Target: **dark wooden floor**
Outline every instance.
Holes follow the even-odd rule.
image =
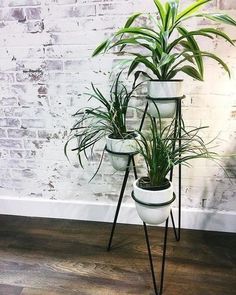
[[[153,294],[152,284],[142,226],[118,225],[114,241],[114,246],[111,252],[106,252],[106,245],[110,229],[110,224],[61,220],[16,217],[10,216],[0,216],[0,295],[96,295],[131,294],[140,295]],[[173,237],[173,232],[170,228],[169,234],[164,295],[236,295],[236,235],[210,232],[183,230],[181,242],[177,243]],[[150,228],[150,234],[155,261],[155,265],[159,271],[160,265],[160,257],[162,249],[162,240],[163,230],[159,228]]]

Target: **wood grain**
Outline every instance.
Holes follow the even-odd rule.
[[[76,221],[5,216],[0,216],[0,295],[104,295],[123,295],[127,294],[142,295],[149,295],[153,294],[152,284],[143,230],[142,226],[126,225],[118,225],[114,240],[114,246],[111,252],[106,252],[106,245],[108,241],[111,225],[103,223]],[[173,232],[170,228],[168,242],[166,275],[165,280],[164,295],[236,295],[236,234],[183,230],[181,242],[174,241]],[[156,270],[159,272],[162,247],[163,229],[153,227],[149,229]]]

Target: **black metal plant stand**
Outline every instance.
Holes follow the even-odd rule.
[[[109,240],[107,248],[108,252],[111,248],[113,238],[119,213],[125,190],[127,182],[131,168],[131,163],[133,168],[135,179],[137,179],[137,171],[135,167],[134,156],[136,153],[129,154],[125,153],[120,153],[109,151],[106,147],[105,149],[109,152],[115,154],[124,155],[128,155],[128,162],[124,177],[121,188],[118,201],[114,218],[111,231]],[[179,172],[178,185],[178,223],[176,228],[174,217],[171,209],[170,214],[176,241],[180,241],[181,225],[181,164],[178,167]],[[184,96],[180,97],[170,98],[158,98],[159,101],[174,100],[176,101],[176,105],[175,128],[174,132],[176,137],[178,132],[178,145],[181,145],[181,129],[178,130],[177,127],[181,123],[182,117],[181,102]],[[142,130],[147,111],[148,107],[148,103],[146,103],[145,109],[142,117],[139,129],[140,132]],[[173,179],[173,169],[172,168],[169,178],[171,182]],[[174,146],[173,148],[175,148],[175,144]]]
[[[163,250],[161,271],[160,278],[160,284],[158,289],[154,268],[152,256],[148,233],[147,226],[144,222],[143,224],[144,230],[148,253],[153,283],[155,295],[161,295],[163,289],[164,277],[166,254],[167,240],[169,219],[168,217],[165,223],[164,240]],[[131,163],[132,165],[135,179],[138,179],[134,158],[135,153],[122,153],[112,152],[105,148],[109,152],[115,154],[124,155],[128,155],[128,161],[118,201],[114,218],[107,248],[107,251],[110,251],[112,244],[114,234],[120,209],[124,194],[127,182],[131,168]],[[182,125],[181,124],[182,117],[181,102],[184,96],[180,97],[166,98],[158,98],[159,101],[165,101],[169,100],[171,101],[176,100],[176,110],[174,132],[175,138],[178,137],[177,142],[175,142],[172,149],[175,149],[177,143],[179,147],[181,144],[181,128],[177,127]],[[176,227],[174,216],[171,208],[170,214],[171,220],[173,227],[174,234],[176,241],[180,241],[181,227],[181,176],[181,164],[178,165],[178,223]],[[147,112],[148,106],[148,102],[146,104],[142,119],[140,124],[139,131],[143,130],[142,129]],[[173,179],[173,168],[170,172],[169,179],[171,182]],[[173,197],[175,198],[175,193]]]

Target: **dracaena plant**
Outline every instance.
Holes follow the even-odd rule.
[[[230,70],[223,60],[211,52],[201,50],[197,40],[199,36],[208,39],[212,39],[216,36],[221,37],[232,45],[234,44],[230,37],[219,29],[212,27],[200,28],[202,29],[189,30],[184,26],[185,22],[191,18],[197,18],[208,19],[216,23],[221,23],[236,26],[236,21],[226,14],[218,13],[200,13],[201,9],[208,4],[216,0],[200,0],[192,1],[192,4],[180,11],[179,5],[181,1],[177,0],[167,0],[163,2],[159,0],[153,0],[157,10],[157,14],[152,20],[153,26],[135,26],[134,22],[141,16],[140,12],[129,17],[123,28],[119,30],[112,36],[97,47],[93,53],[93,57],[102,52],[106,52],[115,47],[117,54],[122,52],[133,56],[129,68],[129,74],[135,71],[136,79],[141,73],[153,80],[172,80],[180,71],[198,80],[203,80],[204,76],[204,57],[210,58],[219,63],[230,76]],[[140,65],[144,65],[148,71],[141,71],[136,68]]]
[[[157,120],[149,115],[150,121],[150,131],[146,132],[138,131],[139,135],[139,140],[137,140],[138,146],[138,151],[143,158],[147,169],[147,177],[142,177],[139,183],[143,188],[152,188],[165,184],[168,173],[177,165],[180,164],[190,167],[189,161],[200,158],[205,158],[215,160],[217,159],[217,154],[211,151],[211,142],[205,143],[200,134],[202,129],[208,128],[207,126],[194,128],[194,127],[185,128],[183,121],[177,122],[174,120],[164,127],[160,117]],[[181,145],[174,144],[181,139]],[[175,131],[174,124],[176,128]]]
[[[82,154],[84,154],[86,158],[88,158],[87,153],[89,151],[93,152],[94,145],[107,135],[111,135],[112,138],[119,139],[123,139],[130,138],[131,134],[127,131],[127,112],[129,108],[129,102],[132,95],[138,85],[133,85],[132,89],[130,90],[122,83],[120,78],[122,72],[120,72],[113,83],[108,96],[103,95],[101,91],[92,83],[92,92],[88,93],[89,99],[99,104],[99,107],[88,107],[79,109],[73,116],[77,119],[71,130],[71,135],[65,145],[64,151],[66,156],[69,142],[77,138],[77,146],[71,150],[77,152],[80,165],[83,167]],[[100,167],[101,162],[99,164]]]

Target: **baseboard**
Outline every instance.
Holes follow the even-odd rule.
[[[112,222],[115,210],[115,204],[109,204],[93,201],[95,202],[75,201],[53,200],[36,199],[26,198],[0,197],[0,214],[36,217],[42,217],[68,219],[83,220],[106,222]],[[182,228],[229,232],[236,232],[236,212],[232,211],[229,212],[223,211],[205,210],[189,208],[182,208]],[[120,211],[118,223],[137,224],[142,224],[137,214],[133,204],[123,204]],[[174,207],[173,212],[175,217],[177,217],[177,211]]]

